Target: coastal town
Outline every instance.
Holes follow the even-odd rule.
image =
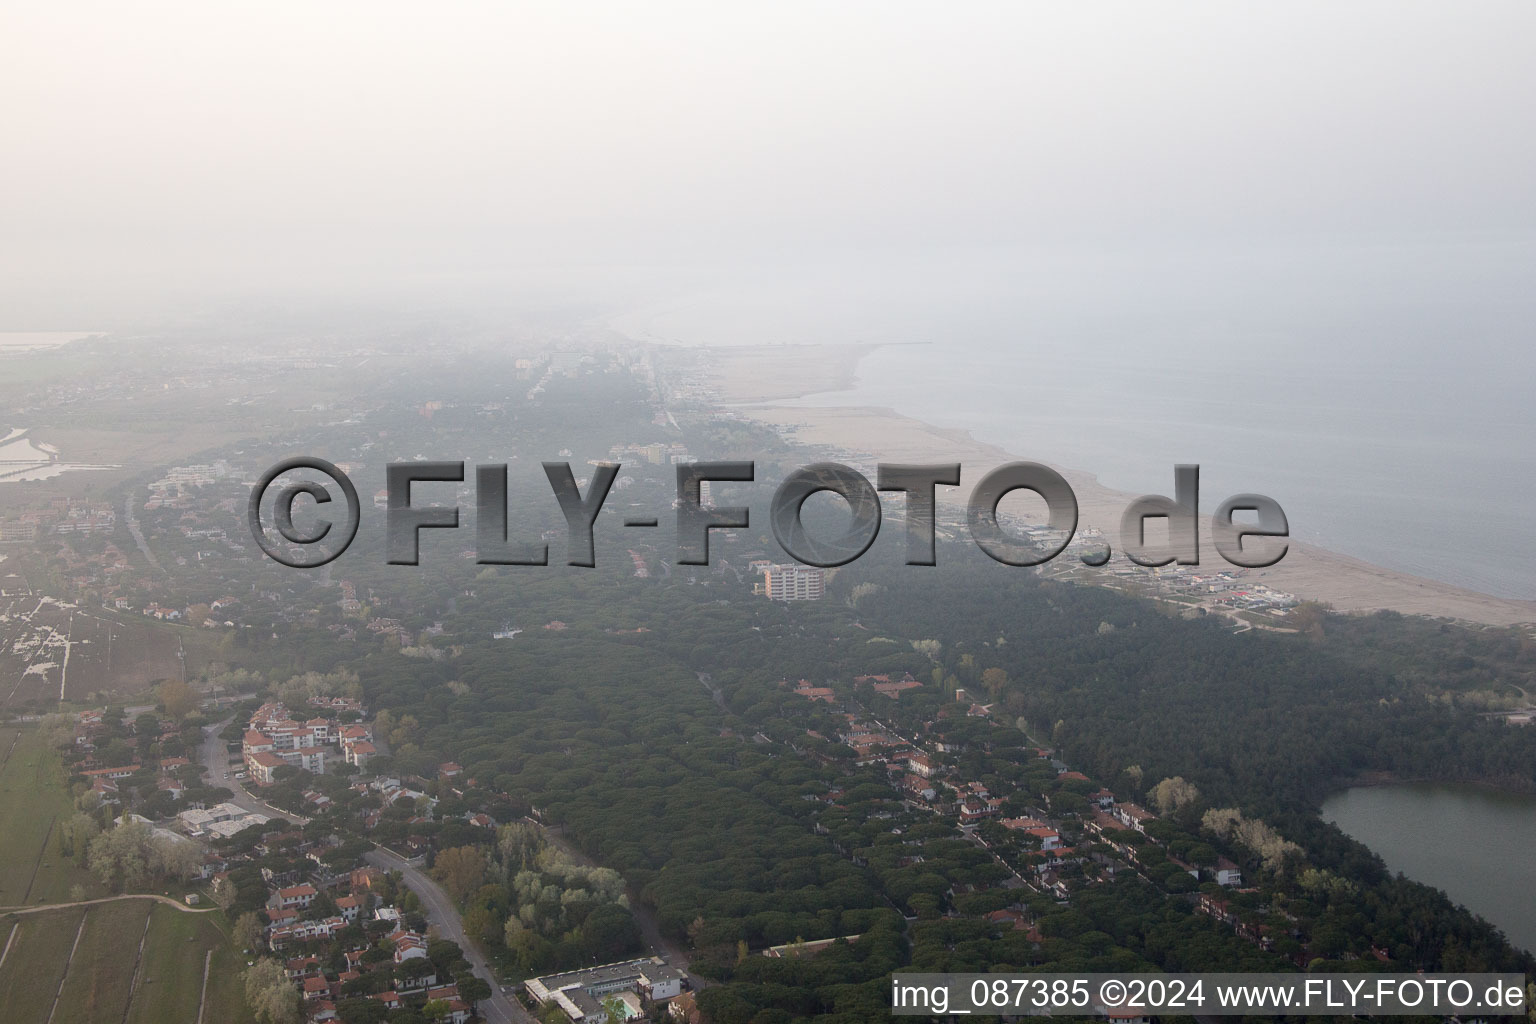
[[[381,531],[364,529],[345,559],[312,571],[288,571],[261,556],[242,519],[253,481],[282,448],[226,439],[139,473],[113,493],[41,498],[8,506],[0,572],[0,707],[18,733],[57,740],[60,800],[20,861],[34,866],[15,894],[74,903],[154,895],[227,922],[243,996],[322,1022],[750,1023],[731,1006],[759,978],[827,976],[825,1000],[847,976],[872,984],[906,965],[1009,963],[1036,967],[1087,956],[1125,914],[1161,915],[1167,946],[1202,950],[1203,963],[1286,970],[1421,962],[1422,954],[1395,929],[1340,924],[1352,883],[1298,842],[1171,758],[1147,774],[1082,723],[1116,715],[1120,697],[1066,714],[1032,713],[1057,686],[1013,677],[1038,665],[1011,652],[1029,641],[1006,619],[962,642],[938,639],[902,566],[808,566],[786,558],[765,526],[711,530],[709,565],[680,565],[670,545],[619,523],[676,509],[676,467],[742,449],[766,451],[765,477],[811,455],[720,401],[710,382],[660,373],[648,351],[623,349],[531,357],[492,393],[326,409],[328,458],[359,483],[377,526],[389,495],[373,486],[405,438],[507,461],[509,485],[508,531],[567,560],[567,525],[538,468],[509,458],[525,416],[592,386],[608,388],[629,421],[550,434],[584,490],[597,464],[621,463],[598,524],[596,567],[515,574],[476,562],[476,530],[423,532],[421,572],[389,568]],[[1067,646],[1122,669],[1127,634],[1168,621],[1220,637],[1315,632],[1325,612],[1240,567],[1090,565],[1105,536],[1085,526],[1055,561],[1013,575],[1042,625],[1074,603],[1093,617]],[[1067,539],[1035,517],[1002,511],[1003,528],[1044,551]],[[1526,700],[1489,693],[1478,714],[1518,726]],[[700,488],[705,508],[753,503],[743,483]],[[474,508],[473,485],[435,484],[430,501]],[[782,866],[753,853],[758,833],[797,851]],[[965,520],[941,506],[938,541],[965,540]],[[955,637],[990,611],[977,605],[942,634]],[[1169,729],[1213,706],[1207,701],[1163,718]],[[855,451],[817,451],[867,468]]]
[[[277,958],[283,983],[297,991],[306,1020],[373,1020],[359,1006],[364,999],[386,1012],[414,1008],[427,1021],[461,1024],[476,1017],[513,1020],[552,1007],[574,1024],[647,1019],[685,1024],[697,1018],[688,963],[665,953],[527,978],[512,996],[469,959],[443,920],[426,914],[436,883],[417,871],[472,847],[451,845],[480,833],[490,842],[544,827],[532,816],[499,820],[480,806],[508,815],[514,793],[488,800],[457,763],[440,762],[434,777],[367,774],[363,750],[374,751],[372,725],[361,701],[344,695],[314,694],[297,710],[277,700],[241,699],[235,720],[182,729],[144,709],[130,722],[121,709],[90,709],[71,716],[66,759],[87,804],[117,811],[116,828],[143,827],[150,841],[174,848],[188,903],[260,904],[243,924],[248,950]],[[917,865],[951,837],[976,850],[969,881],[949,887],[945,915],[963,919],[985,893],[985,921],[1042,944],[1034,900],[1068,906],[1081,891],[1129,872],[1190,898],[1196,909],[1266,951],[1275,944],[1262,889],[1243,887],[1243,869],[1188,833],[1058,761],[1047,748],[1023,748],[1008,782],[966,772],[966,751],[997,742],[992,705],[959,688],[937,717],[914,720],[902,710],[926,685],[911,675],[866,674],[836,685],[780,684],[786,693],[838,725],[834,736],[810,728],[793,751],[810,762],[848,773],[818,796],[817,831],[834,836],[830,821],[853,813],[897,823],[916,838],[899,843],[896,864]],[[768,957],[815,957],[832,940],[767,946],[751,952]],[[885,780],[884,798],[849,800],[874,777]],[[170,752],[201,741],[211,753],[201,762]],[[105,763],[130,746],[144,755],[129,763]],[[486,1016],[492,999],[509,1017]],[[867,867],[868,852],[845,853]],[[836,941],[857,944],[857,933]]]
[[[0,1024],[889,1024],[893,1016],[1159,1024],[1314,1019],[1536,1024],[1536,288],[1536,153],[1527,124],[1536,4],[1208,5],[1185,12],[1149,5],[922,5],[170,3],[9,5],[4,22],[6,273],[0,330]]]

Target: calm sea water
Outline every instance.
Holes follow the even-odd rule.
[[[1203,505],[1207,511],[1228,494],[1252,491],[1271,495],[1286,509],[1295,536],[1381,565],[1503,596],[1536,599],[1536,403],[1527,392],[1535,371],[1510,375],[1463,353],[1421,353],[1410,366],[1386,367],[1376,360],[1336,356],[1325,362],[1277,358],[1268,353],[1219,348],[1202,361],[1167,359],[1147,350],[1111,355],[1068,345],[1007,349],[964,343],[883,347],[865,359],[854,390],[807,397],[803,403],[879,405],[944,426],[963,428],[1016,454],[1094,472],[1108,486],[1136,493],[1171,493],[1175,463],[1201,464]]]
[[[1536,952],[1536,816],[1536,797],[1504,793],[1477,787],[1436,784],[1401,784],[1388,786],[1354,788],[1332,796],[1323,804],[1322,816],[1381,856],[1391,870],[1443,890],[1452,898],[1501,928],[1515,944]]]
[[[1295,536],[1381,565],[1507,597],[1536,598],[1536,242],[1439,241],[1134,252],[992,252],[770,274],[750,286],[723,286],[613,321],[632,336],[693,345],[879,341],[849,391],[807,396],[804,405],[880,405],[947,427],[959,427],[1017,454],[1095,473],[1110,488],[1170,494],[1175,462],[1200,463],[1205,510],[1230,493],[1268,493],[1286,509]]]

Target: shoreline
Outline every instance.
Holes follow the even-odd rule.
[[[977,440],[966,429],[940,427],[879,406],[809,406],[781,404],[818,394],[852,389],[860,360],[881,343],[672,349],[693,354],[717,388],[715,407],[774,428],[794,443],[830,449],[842,460],[872,473],[875,462],[959,462],[963,468],[960,488],[940,488],[939,501],[958,506],[976,480],[996,466],[1020,459],[1002,448]],[[1536,602],[1500,597],[1374,565],[1355,557],[1292,539],[1284,560],[1267,569],[1249,569],[1244,577],[1304,600],[1328,603],[1339,612],[1368,613],[1382,610],[1493,626],[1536,625]],[[1068,480],[1079,502],[1079,529],[1096,526],[1113,542],[1119,538],[1119,516],[1136,495],[1104,487],[1093,473],[1046,462]],[[1200,516],[1200,565],[1227,566],[1213,547],[1208,515]],[[1110,564],[1128,564],[1118,549]]]
[[[1536,782],[1522,778],[1518,781],[1499,782],[1484,778],[1454,778],[1442,776],[1402,775],[1386,770],[1369,770],[1336,780],[1335,786],[1322,797],[1323,801],[1352,789],[1361,788],[1377,788],[1408,785],[1443,786],[1458,786],[1495,793],[1523,797],[1536,796]]]
[[[1389,772],[1371,772],[1345,780],[1321,798],[1323,802],[1353,789],[1380,788],[1410,785],[1462,787],[1505,795],[1523,797],[1536,796],[1536,784],[1528,783],[1518,786],[1479,779],[1460,779],[1426,776],[1403,777]]]

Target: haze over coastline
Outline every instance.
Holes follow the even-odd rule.
[[[1165,493],[1172,490],[1172,463],[1148,467],[1148,475],[1166,474],[1167,480],[1151,480],[1143,491],[1107,487],[1092,470],[1035,450],[994,444],[962,426],[925,421],[888,406],[855,404],[862,390],[854,384],[866,361],[895,352],[898,361],[921,346],[829,345],[729,346],[711,349],[707,357],[722,404],[740,414],[788,430],[796,441],[837,450],[858,466],[877,461],[960,461],[965,469],[961,487],[940,495],[941,500],[959,500],[989,468],[1012,459],[1031,458],[1058,466],[1070,481],[1080,502],[1082,528],[1096,527],[1117,538],[1119,517],[1127,502],[1138,493]],[[1307,541],[1303,532],[1280,565],[1253,574],[1266,585],[1307,599],[1328,602],[1340,611],[1390,610],[1500,625],[1536,621],[1536,602],[1489,594],[1478,589],[1401,570]],[[1202,470],[1202,513],[1206,516],[1225,494],[1260,488],[1226,486]],[[1202,524],[1201,564],[1223,564],[1211,545],[1208,518]]]
[[[1105,486],[1130,493],[1167,492],[1177,462],[1200,462],[1207,512],[1220,495],[1257,490],[1282,501],[1297,538],[1388,568],[1505,598],[1536,600],[1536,536],[1527,528],[1536,500],[1536,409],[1527,397],[1536,362],[1528,337],[1536,306],[1531,289],[1536,247],[1513,239],[1438,237],[1325,246],[1297,241],[1136,249],[1082,246],[1059,252],[995,249],[951,253],[948,261],[873,260],[859,267],[823,265],[780,274],[768,288],[719,284],[675,301],[615,317],[610,324],[631,337],[683,345],[783,344],[776,402],[801,407],[884,407],[944,428],[960,428],[1011,453],[1094,473]],[[808,342],[881,346],[861,353],[856,372],[816,387],[794,384]]]

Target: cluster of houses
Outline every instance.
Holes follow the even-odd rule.
[[[914,689],[921,688],[923,684],[908,673],[904,673],[901,677],[894,679],[887,674],[855,676],[854,681],[856,687],[868,686],[877,694],[894,700],[900,698],[901,693]]]
[[[443,1009],[438,1021],[448,1024],[465,1024],[474,1012],[451,979],[441,978],[429,955],[428,937],[408,927],[398,907],[381,904],[374,892],[383,874],[373,867],[361,867],[337,879],[333,894],[327,892],[329,913],[322,916],[317,910],[323,893],[308,881],[272,888],[267,903],[267,944],[274,953],[320,941],[333,941],[348,926],[366,921],[376,922],[372,929],[389,952],[386,959],[376,954],[380,941],[354,943],[340,951],[346,967],[342,971],[327,967],[331,960],[311,951],[285,960],[286,977],[301,991],[307,1018],[322,1024],[338,1019],[337,1002],[355,990],[347,986],[370,972],[389,972],[388,988],[366,994],[388,1010],[399,1009],[411,1002],[431,1003]]]
[[[354,782],[351,788],[356,791],[377,794],[380,800],[380,807],[366,815],[363,820],[364,827],[371,829],[376,827],[388,808],[403,803],[418,809],[418,813],[408,819],[408,823],[433,821],[432,809],[437,804],[437,800],[423,791],[405,783],[400,778],[389,776],[380,776],[370,780]],[[418,781],[416,785],[426,785]]]
[[[144,771],[146,766],[140,763],[101,765],[94,757],[97,739],[105,727],[103,709],[89,709],[76,714],[73,732],[74,747],[86,755],[78,764],[77,772],[89,782],[92,792],[100,803],[113,804],[120,803],[118,782]],[[191,764],[188,758],[179,756],[160,758],[151,767],[156,773],[156,787],[178,799],[186,789],[183,783],[175,774],[176,770]],[[176,733],[174,723],[162,723],[162,740]]]
[[[920,688],[924,685],[908,673],[903,673],[901,677],[893,678],[889,675],[861,675],[854,678],[855,688],[867,687],[878,695],[894,700],[899,700],[902,693]],[[830,704],[838,703],[832,687],[816,686],[802,678],[792,688],[793,693],[813,702],[820,701]],[[789,686],[788,680],[783,680],[779,686]]]
[[[621,463],[642,460],[655,465],[672,465],[685,464],[693,461],[688,448],[680,443],[653,442],[648,444],[625,443],[611,446],[608,453],[610,459]]]
[[[32,543],[49,527],[55,534],[69,535],[111,534],[115,531],[117,522],[115,509],[111,505],[58,496],[0,520],[0,543]]]
[[[1138,843],[1126,839],[1131,831],[1157,844],[1146,828],[1157,816],[1135,803],[1117,800],[1113,792],[1104,788],[1087,794],[1088,810],[1064,824],[1052,819],[1049,797],[1043,795],[1029,813],[1010,817],[1004,813],[1011,793],[994,793],[985,782],[966,778],[946,763],[944,755],[956,751],[954,745],[937,736],[917,741],[906,739],[884,725],[845,711],[837,739],[854,751],[857,766],[884,765],[892,785],[911,806],[954,816],[957,826],[970,832],[987,820],[1001,826],[1028,854],[1030,886],[1065,900],[1071,891],[1059,872],[1068,865],[1098,861],[1106,877],[1138,863]],[[1229,888],[1243,885],[1240,867],[1224,857],[1204,869],[1168,857],[1198,880],[1207,879]],[[854,683],[894,699],[917,682],[911,677],[861,676]],[[1060,781],[1081,783],[1085,793],[1091,779],[1040,748],[1032,752],[1050,767]],[[792,692],[812,700],[836,704],[829,688],[817,688],[802,680]],[[1108,845],[1115,857],[1090,856],[1079,848],[1085,838]],[[988,714],[990,708],[970,704],[969,695],[959,689],[956,701],[969,707],[968,716]],[[822,796],[826,802],[836,805],[843,793],[835,788]]]
[[[338,747],[343,760],[361,768],[374,753],[371,730],[366,724],[356,723],[342,725],[334,718],[319,715],[302,722],[296,721],[280,701],[264,704],[252,715],[242,741],[242,754],[248,773],[258,784],[269,785],[275,780],[275,770],[287,765],[315,774],[324,774],[326,756],[332,746]],[[342,698],[315,698],[323,702],[345,701],[343,708],[325,703],[327,710],[360,710],[356,703]]]
[[[1265,585],[1245,581],[1245,569],[1233,567],[1214,570],[1193,566],[1173,565],[1151,568],[1128,563],[1119,563],[1091,570],[1091,575],[1085,575],[1084,570],[1071,559],[1062,559],[1049,570],[1058,577],[1078,580],[1099,579],[1109,582],[1117,580],[1150,585],[1165,594],[1238,611],[1255,611],[1283,615],[1301,601],[1295,595],[1279,591]],[[1073,548],[1102,548],[1102,542],[1095,537],[1080,537],[1074,541]]]

